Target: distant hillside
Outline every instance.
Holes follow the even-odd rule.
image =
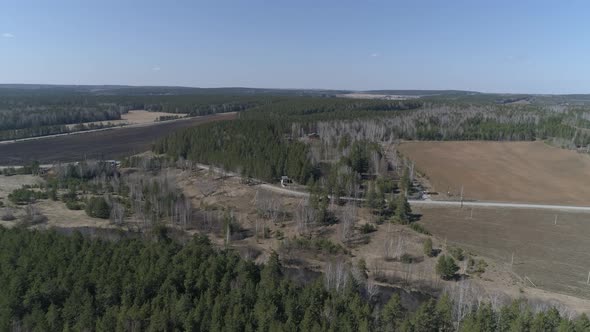
[[[385,95],[395,95],[416,96],[453,95],[467,95],[480,94],[480,92],[469,91],[455,90],[369,90],[367,91],[361,91],[360,93],[368,94]]]
[[[286,96],[333,96],[350,92],[345,90],[295,89],[273,89],[257,88],[235,87],[211,88],[184,87],[174,86],[136,86],[114,85],[54,85],[32,84],[0,84],[0,96],[39,95],[69,94],[92,95],[124,95],[128,96],[137,95],[235,95],[239,96],[244,95],[263,95]]]

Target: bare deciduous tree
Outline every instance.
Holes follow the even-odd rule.
[[[303,198],[299,203],[295,210],[294,216],[299,234],[307,234],[310,230],[311,227],[315,224],[317,217],[317,212],[311,205],[308,198]]]
[[[122,225],[125,215],[125,209],[123,205],[117,202],[113,201],[110,205],[111,206],[110,219],[111,222],[117,225]]]
[[[335,262],[329,262],[325,265],[324,272],[324,283],[326,288],[331,290],[335,290],[336,292],[340,292],[344,290],[351,274],[349,266],[342,260],[339,260]]]
[[[277,221],[282,214],[282,203],[281,198],[268,191],[264,190],[257,190],[256,195],[255,193],[254,203],[258,212],[263,218],[268,219],[273,222],[277,222]]]
[[[37,206],[30,204],[25,207],[25,214],[23,217],[23,223],[26,225],[33,225],[41,223],[47,221],[47,217],[41,213],[41,212]]]
[[[341,210],[339,215],[340,223],[340,237],[342,241],[348,241],[352,237],[355,223],[356,223],[358,215],[358,211],[356,205],[353,203],[349,203]]]

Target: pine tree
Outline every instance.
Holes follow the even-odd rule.
[[[387,303],[383,308],[381,314],[381,326],[384,331],[397,331],[399,327],[404,319],[406,315],[406,309],[402,306],[401,301],[399,294],[393,294]]]
[[[441,255],[438,260],[436,267],[436,271],[439,276],[443,279],[448,280],[454,277],[459,268],[455,263],[454,259],[451,256]]]
[[[452,313],[453,311],[451,299],[449,298],[448,294],[444,293],[439,299],[436,305],[436,311],[439,327],[439,332],[448,332],[455,331],[453,324],[453,318]]]
[[[412,324],[414,332],[424,332],[439,331],[439,323],[438,316],[436,310],[436,305],[435,300],[431,299],[421,305],[415,313],[412,318]]]
[[[396,221],[402,224],[408,224],[410,220],[411,210],[410,206],[405,195],[403,193],[398,196],[395,211],[395,217]]]

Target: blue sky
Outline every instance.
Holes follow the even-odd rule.
[[[175,85],[206,87],[233,86],[280,88],[381,89],[460,89],[493,92],[561,93],[590,93],[590,2],[584,1],[326,1],[222,1],[82,1],[53,1],[1,0],[0,5],[0,83]]]

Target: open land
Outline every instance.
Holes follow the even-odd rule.
[[[560,293],[590,299],[590,286],[586,283],[590,266],[590,253],[586,250],[590,245],[590,214],[526,209],[490,208],[470,208],[422,207],[414,210],[421,215],[421,223],[425,224],[426,228],[441,240],[495,260],[514,272],[525,284]],[[512,265],[512,254],[515,260]],[[530,282],[524,278],[529,277]]]
[[[590,224],[584,222],[590,215],[558,212],[557,226],[555,223],[555,212],[518,209],[475,208],[472,219],[470,208],[428,207],[414,207],[414,212],[421,214],[421,221],[435,236],[434,247],[446,254],[450,246],[458,246],[489,263],[483,275],[469,278],[487,293],[498,293],[557,301],[579,311],[590,312],[590,302],[571,297],[590,298],[590,289],[585,285],[590,258],[584,251],[590,244]],[[197,171],[169,169],[168,174],[173,175],[183,192],[191,201],[196,213],[187,229],[188,234],[207,233],[217,245],[224,246],[225,233],[220,226],[225,211],[230,211],[242,230],[232,236],[231,246],[253,259],[263,263],[271,250],[278,251],[288,266],[309,268],[320,272],[326,263],[338,260],[337,255],[312,251],[289,251],[282,247],[283,240],[298,236],[292,213],[302,198],[269,192],[266,186],[244,184],[237,176],[221,176],[206,170]],[[353,260],[365,259],[370,274],[381,285],[406,285],[411,290],[425,291],[453,286],[456,282],[440,280],[435,273],[436,257],[425,257],[422,253],[422,243],[426,237],[411,230],[406,226],[386,223],[378,226],[375,232],[360,237],[356,244],[346,245]],[[40,200],[36,204],[49,220],[36,228],[56,227],[61,228],[117,228],[110,221],[88,217],[83,211],[71,211],[60,201]],[[273,221],[260,217],[256,205],[264,197],[274,199],[286,214]],[[21,183],[36,183],[40,178],[27,175],[10,177],[0,176],[0,184],[4,197]],[[334,243],[340,243],[340,224],[317,227],[315,236],[329,239]],[[374,223],[376,217],[363,207],[358,210],[357,228],[366,223]],[[396,250],[411,255],[416,260],[411,264],[405,264],[394,258]],[[128,217],[125,226],[132,228],[142,223],[138,218]],[[340,215],[342,207],[332,206],[336,215]],[[514,265],[510,265],[511,255],[514,251]],[[525,280],[525,276],[534,282],[535,287]],[[19,209],[15,215],[19,216],[23,213]]]
[[[134,125],[154,123],[161,117],[172,116],[177,116],[180,118],[186,117],[186,114],[176,113],[154,112],[142,110],[131,110],[121,115],[121,120],[99,121],[83,123],[86,125],[93,124],[99,125],[100,124],[105,125],[110,124],[120,126]],[[73,128],[78,124],[72,124],[67,127]]]
[[[399,151],[416,163],[416,169],[426,177],[433,190],[438,191],[441,198],[459,197],[462,186],[465,200],[482,200],[504,202],[575,205],[586,206],[590,204],[590,156],[572,151],[551,147],[539,141],[533,142],[409,142],[400,144]]]
[[[150,125],[135,127],[124,127],[91,132],[77,135],[70,135],[4,144],[0,144],[0,165],[23,165],[36,160],[43,164],[49,164],[59,162],[70,162],[82,160],[86,158],[93,159],[115,159],[128,156],[132,154],[150,149],[150,145],[155,141],[177,130],[215,121],[230,120],[235,119],[236,113],[224,113],[186,119],[181,121],[160,122]]]

